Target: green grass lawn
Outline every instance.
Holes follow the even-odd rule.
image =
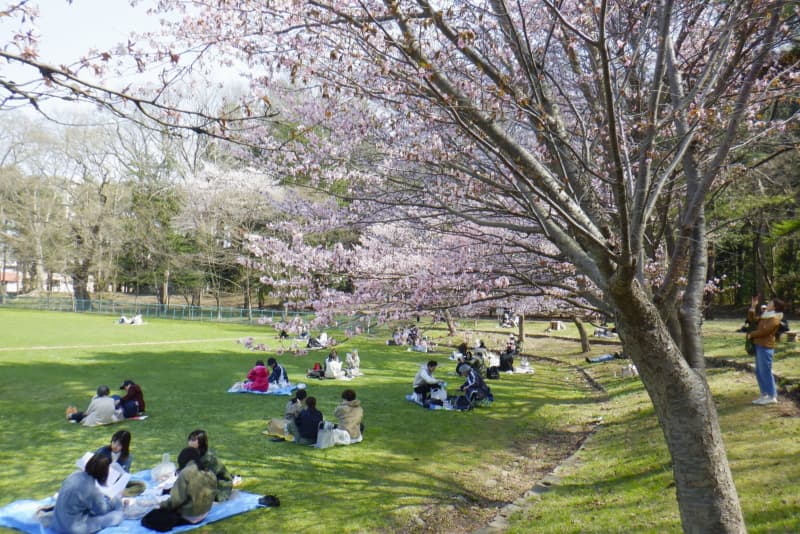
[[[419,366],[430,356],[386,345],[387,332],[341,344],[339,353],[358,347],[365,375],[350,382],[305,380],[305,371],[328,352],[315,351],[305,357],[280,357],[293,381],[303,380],[329,418],[344,388],[354,387],[365,408],[366,439],[359,445],[322,450],[271,441],[261,433],[268,417],[281,416],[287,397],[226,394],[229,385],[242,379],[255,360],[273,354],[249,351],[235,341],[249,334],[261,342],[277,346],[274,329],[266,327],[150,320],[145,326],[118,325],[108,316],[2,309],[0,317],[5,332],[0,347],[0,456],[0,505],[17,499],[45,497],[56,492],[79,456],[106,443],[115,429],[128,428],[133,434],[134,471],[153,467],[165,451],[176,457],[191,429],[202,428],[208,430],[212,448],[231,471],[244,477],[243,490],[280,496],[282,508],[260,510],[208,527],[212,532],[395,532],[463,530],[489,519],[499,505],[531,486],[536,478],[558,463],[589,427],[580,413],[564,418],[564,407],[592,402],[593,394],[575,371],[560,365],[537,365],[537,374],[508,376],[491,384],[497,400],[494,407],[466,413],[425,410],[403,399]],[[108,427],[86,428],[64,421],[64,409],[69,403],[84,409],[98,384],[107,384],[115,390],[128,377],[144,388],[149,418]],[[442,346],[440,374],[454,389],[460,382],[446,356],[453,349]]]
[[[244,476],[243,491],[280,496],[281,508],[261,509],[207,527],[197,532],[471,532],[490,521],[502,505],[515,500],[566,458],[600,416],[604,422],[574,461],[560,468],[561,482],[510,519],[513,532],[664,532],[680,530],[669,459],[651,407],[637,379],[620,379],[618,362],[588,366],[576,342],[557,338],[576,336],[573,324],[555,336],[544,336],[545,323],[527,322],[526,351],[566,363],[534,362],[535,375],[505,375],[490,384],[497,399],[492,407],[465,413],[424,410],[404,400],[416,370],[430,356],[384,345],[388,331],[342,343],[339,353],[358,347],[365,375],[350,382],[304,379],[306,369],[324,358],[326,351],[280,358],[293,381],[305,381],[323,413],[330,418],[344,388],[355,388],[365,408],[365,441],[359,445],[321,450],[270,441],[262,433],[268,417],[281,416],[286,397],[225,394],[232,382],[242,379],[257,358],[266,358],[274,353],[250,352],[234,341],[248,335],[276,347],[273,329],[266,327],[153,320],[141,327],[115,325],[113,317],[0,309],[3,332],[0,350],[0,506],[18,499],[40,498],[55,493],[79,456],[106,443],[115,429],[128,428],[133,434],[134,471],[153,467],[165,451],[177,455],[191,429],[207,429],[212,448],[232,472]],[[798,418],[793,403],[758,409],[748,403],[756,395],[755,380],[747,373],[715,368],[709,375],[720,409],[729,454],[750,532],[800,532],[797,454]],[[114,390],[128,377],[143,385],[150,418],[107,427],[87,428],[65,422],[63,414],[68,403],[84,409],[97,385],[105,382]],[[468,321],[456,339],[447,339],[441,327],[424,326],[430,335],[442,338],[438,355],[440,373],[453,390],[460,382],[447,355],[463,339],[486,338],[490,347],[502,344],[509,332],[490,321]],[[710,356],[738,350],[740,339],[723,327],[709,336]],[[585,366],[607,389],[607,396],[593,391],[573,365]],[[776,364],[776,371],[799,358],[790,349]],[[593,354],[616,350],[614,346],[596,345]]]

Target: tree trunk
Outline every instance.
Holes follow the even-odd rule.
[[[524,319],[525,319],[523,314],[518,315],[519,320],[518,325],[518,345],[521,347],[524,343],[525,338]]]
[[[448,308],[444,310],[444,315],[450,336],[455,336],[457,331],[451,314]]]
[[[717,412],[703,371],[692,369],[670,335],[658,312],[636,281],[629,284],[621,283],[612,286],[611,296],[618,311],[618,326],[625,353],[629,354],[637,369],[651,399],[664,434],[672,461],[678,503],[684,532],[699,533],[746,533],[738,497],[724,449]],[[695,331],[684,335],[698,335]]]
[[[71,277],[73,285],[73,294],[75,301],[75,311],[85,311],[89,309],[91,305],[90,300],[90,296],[88,288],[89,275],[88,270],[82,266],[76,266],[76,270],[71,273]]]
[[[578,316],[574,316],[573,320],[578,330],[580,337],[582,353],[586,353],[590,352],[591,348],[588,337],[587,333],[582,320]]]

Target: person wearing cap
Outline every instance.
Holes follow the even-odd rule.
[[[125,418],[135,417],[144,413],[146,408],[142,390],[140,386],[136,384],[133,380],[126,379],[119,388],[126,391],[125,395],[119,399],[118,406],[122,411]]]
[[[201,456],[199,449],[192,447],[185,447],[178,456],[178,464],[179,472],[178,477],[170,491],[169,498],[161,503],[159,508],[150,512],[142,518],[141,525],[162,532],[168,531],[176,526],[201,523],[207,516],[213,506],[217,484],[217,480],[214,474],[204,467],[200,461]]]

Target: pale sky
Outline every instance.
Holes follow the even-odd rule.
[[[65,0],[39,0],[40,16],[38,23],[41,35],[40,47],[41,59],[46,62],[56,64],[74,61],[84,55],[91,47],[109,48],[120,42],[126,42],[131,31],[144,31],[155,30],[158,26],[158,18],[146,16],[146,5],[140,5],[134,8],[130,6],[128,0],[74,0],[71,5]]]

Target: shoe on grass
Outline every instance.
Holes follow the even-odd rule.
[[[764,405],[777,404],[777,398],[775,397],[769,396],[765,396],[758,399],[755,401],[753,401],[754,404],[759,405]]]

